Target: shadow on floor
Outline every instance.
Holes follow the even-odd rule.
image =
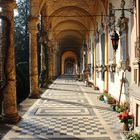
[[[82,91],[77,91],[68,89],[64,89],[54,88],[49,88],[47,89],[52,90],[65,91],[71,91],[81,93],[85,93]],[[87,93],[91,94],[98,94],[99,95],[101,93],[97,92],[95,93],[94,91],[92,92],[88,92],[84,91]]]
[[[107,107],[99,106],[92,105],[80,103],[75,102],[67,101],[56,99],[49,98],[41,97],[42,101],[43,100],[51,101],[64,104],[71,104],[72,105],[85,107],[90,108],[94,108],[102,110],[105,110],[112,111],[111,108]]]
[[[21,129],[12,128],[13,131],[20,134],[20,138],[10,138],[10,140],[104,140],[102,139],[106,140],[110,140],[110,138],[106,136],[104,137],[97,137],[95,136],[87,138],[86,137],[84,138],[81,137],[81,138],[76,137],[71,135],[67,135],[66,133],[61,132],[57,130],[54,129],[56,128],[50,128],[47,126],[45,126],[45,121],[43,126],[42,122],[40,125],[40,120],[34,120],[34,123],[31,122],[27,120],[21,120],[18,126]],[[32,137],[33,138],[28,138],[28,137]],[[28,136],[25,138],[23,137]],[[80,136],[80,133],[79,134]]]

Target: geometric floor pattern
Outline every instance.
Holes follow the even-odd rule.
[[[75,136],[80,135],[78,136],[85,135],[83,136],[94,135],[98,135],[107,134],[106,130],[105,130],[97,117],[68,117],[70,118],[64,117],[59,117],[61,118],[55,117],[37,117],[39,118],[33,117],[35,118],[26,119],[19,123],[18,127],[22,129],[20,133],[24,135],[28,134],[28,132],[29,132],[34,135],[50,136],[71,135]]]
[[[7,133],[3,139],[4,140],[61,140],[116,140],[120,140],[120,136],[119,138],[113,137],[113,133],[114,134],[119,136],[118,130],[120,129],[118,124],[118,129],[114,128],[114,124],[118,121],[116,120],[111,124],[106,124],[110,122],[110,116],[114,116],[117,114],[113,114],[112,111],[108,112],[104,110],[96,109],[93,107],[83,92],[82,87],[84,88],[84,85],[80,85],[73,79],[69,77],[62,77],[57,79],[33,106],[27,111],[22,120]],[[114,129],[110,133],[109,125]],[[100,113],[101,117],[99,117],[97,111]],[[105,125],[104,121],[107,121]]]

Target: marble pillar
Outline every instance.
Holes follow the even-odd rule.
[[[3,11],[3,16],[4,16],[8,19],[10,23],[9,35],[8,50],[6,56],[6,79],[7,77],[6,85],[2,92],[3,96],[3,109],[2,107],[4,121],[10,123],[15,123],[19,121],[21,117],[19,115],[17,111],[16,93],[16,79],[15,62],[15,55],[14,38],[14,11],[13,11],[16,6],[16,2],[14,1],[10,1],[8,2],[3,3],[5,4],[0,5],[2,7]]]

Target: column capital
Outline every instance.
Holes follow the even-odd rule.
[[[2,12],[1,10],[0,15],[8,19],[10,22],[13,21],[13,15],[14,15],[13,11],[17,6],[16,2],[14,1],[9,2],[11,1],[3,1],[5,2],[0,2],[0,7],[2,7]]]
[[[32,32],[37,33],[38,29],[37,30],[37,25],[39,22],[39,21],[38,17],[29,17],[28,28],[29,28],[29,32]]]
[[[15,0],[9,1],[11,0],[6,0],[2,2],[0,2],[0,7],[1,7],[9,11],[13,11],[12,10],[17,8],[17,5]]]

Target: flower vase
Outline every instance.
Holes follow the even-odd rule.
[[[123,130],[125,131],[129,131],[129,127],[128,123],[124,123],[123,126]]]

